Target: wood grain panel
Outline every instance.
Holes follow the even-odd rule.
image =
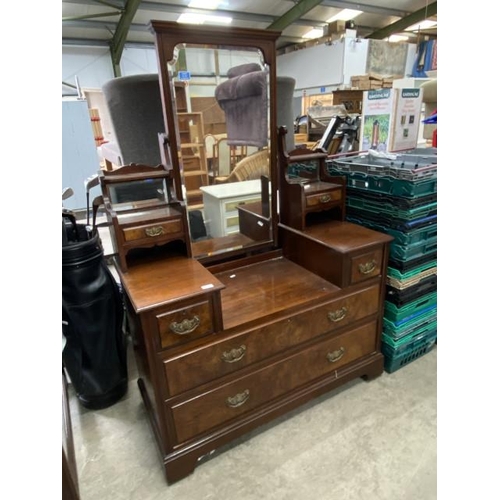
[[[340,369],[351,362],[375,351],[376,322],[372,322],[345,334],[323,341],[278,362],[227,384],[215,388],[186,401],[174,405],[171,410],[175,425],[178,444],[199,434],[240,416],[276,398],[317,378]]]
[[[378,284],[356,293],[345,295],[322,306],[311,308],[287,318],[249,330],[244,330],[223,339],[211,341],[209,345],[204,345],[173,358],[163,355],[166,380],[170,396],[172,396],[233,372],[318,336],[331,331],[335,331],[350,325],[356,321],[377,313],[379,305],[379,288]]]
[[[284,258],[279,258],[216,274],[217,279],[226,286],[221,295],[225,330],[240,325],[267,315],[272,314],[304,303],[304,296],[311,301],[327,298],[340,289],[327,281]]]

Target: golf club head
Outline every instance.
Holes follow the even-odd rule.
[[[95,187],[99,184],[99,180],[98,175],[97,173],[93,175],[84,180],[84,185],[86,192],[89,192],[91,188]]]
[[[62,189],[62,200],[65,200],[73,196],[74,192],[71,187],[67,187]]]

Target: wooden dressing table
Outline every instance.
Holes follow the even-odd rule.
[[[310,219],[300,212],[297,219],[287,215],[288,184],[293,191],[301,184],[278,172],[288,169],[292,161],[282,149],[277,165],[278,133],[275,104],[276,80],[275,42],[280,33],[274,31],[195,26],[153,21],[151,26],[155,34],[163,96],[166,132],[168,137],[174,182],[182,184],[182,159],[175,139],[177,127],[174,89],[176,51],[201,44],[221,50],[238,51],[249,47],[258,52],[268,73],[270,170],[271,202],[262,199],[239,208],[242,233],[189,244],[185,253],[169,241],[162,256],[150,255],[119,268],[140,376],[138,382],[156,440],[167,481],[173,483],[193,472],[200,458],[222,445],[316,397],[357,377],[374,378],[383,372],[383,358],[380,347],[385,276],[390,236],[343,222],[344,192],[342,185],[322,178],[326,192],[335,193],[324,205],[326,217]],[[254,224],[259,220],[268,226],[258,233]],[[179,197],[174,201],[189,210],[189,203]],[[299,203],[300,211],[309,210],[308,205]],[[277,211],[278,183],[281,214]],[[321,162],[323,155],[309,151]],[[245,231],[246,216],[252,229]]]

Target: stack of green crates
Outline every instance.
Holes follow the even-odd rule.
[[[390,235],[395,239],[391,242],[387,277],[382,339],[382,351],[385,357],[385,371],[392,373],[431,350],[437,341],[437,151],[434,147],[387,155],[364,153],[355,156],[327,159],[327,169],[331,175],[343,175],[346,179],[346,220]]]

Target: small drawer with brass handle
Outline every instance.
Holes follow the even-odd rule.
[[[178,335],[184,335],[188,334],[193,333],[200,324],[200,318],[196,315],[189,319],[184,319],[180,322],[175,321],[171,322],[169,327],[172,332]]]
[[[363,264],[364,263],[362,263],[358,265],[359,272],[362,274],[369,274],[373,272],[376,268],[376,263],[375,259],[370,261]]]
[[[208,301],[194,304],[187,307],[181,308],[163,313],[156,316],[158,328],[160,347],[163,349],[179,343],[206,335],[214,331],[210,305]]]
[[[382,247],[376,250],[371,252],[356,256],[352,258],[351,277],[351,282],[354,283],[380,275],[382,264]]]
[[[341,200],[342,196],[342,192],[339,188],[326,193],[316,194],[312,194],[306,197],[306,207],[317,207],[334,203],[336,203]]]
[[[165,234],[165,232],[163,226],[155,226],[151,227],[145,228],[145,233],[147,237],[156,237]]]
[[[169,235],[182,232],[182,222],[180,218],[161,222],[156,224],[141,225],[124,228],[123,231],[124,241],[129,242],[144,239],[160,238]]]

